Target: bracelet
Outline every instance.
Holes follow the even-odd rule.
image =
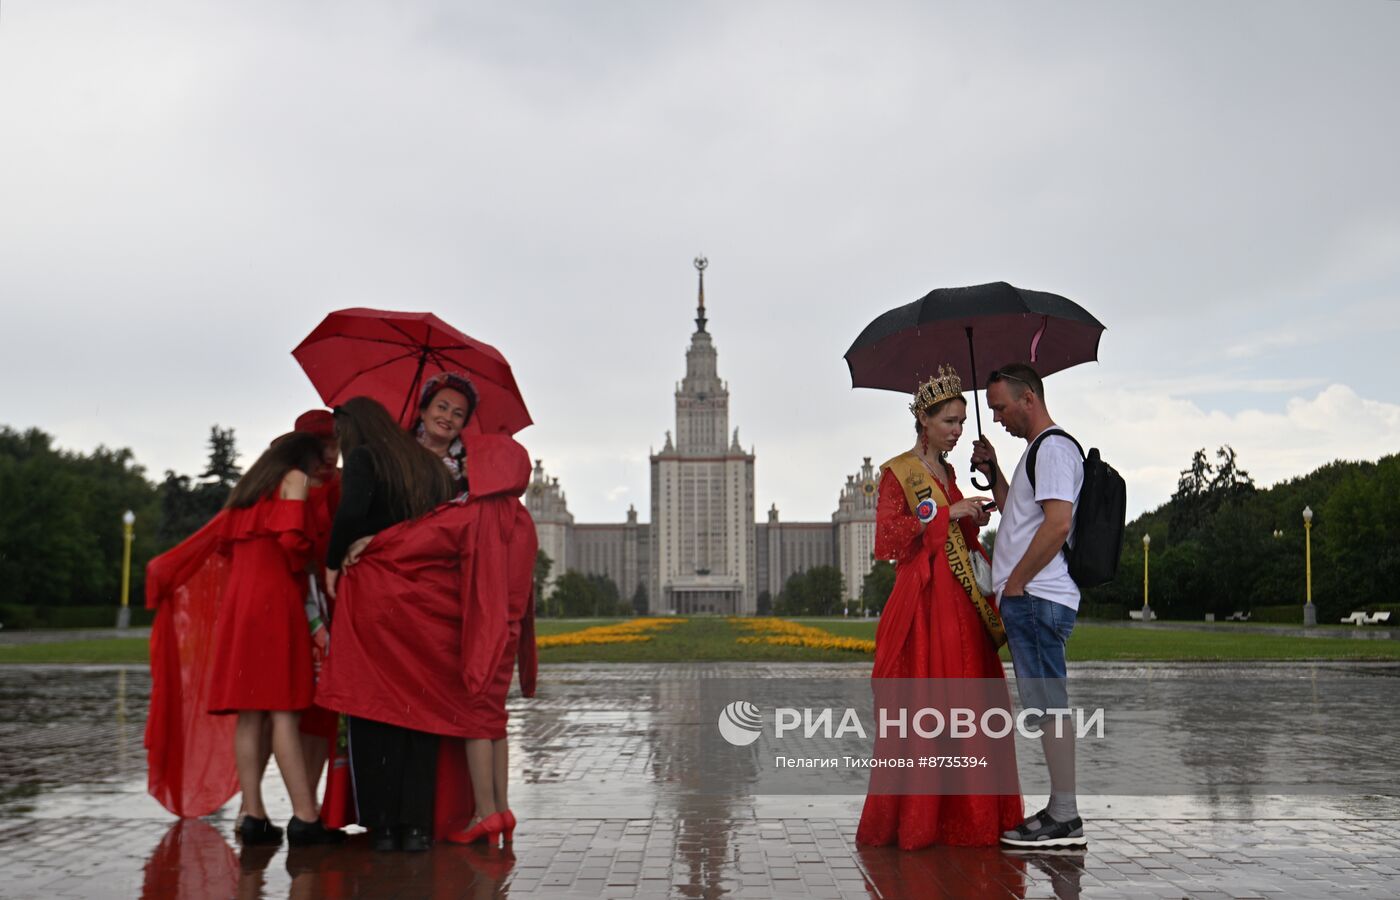
[[[309,624],[311,633],[313,634],[324,626],[322,619],[318,616],[310,620]]]

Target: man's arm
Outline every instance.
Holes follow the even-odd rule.
[[[1044,519],[1034,536],[1026,552],[1010,574],[1002,596],[1021,596],[1025,594],[1027,584],[1048,564],[1063,547],[1071,531],[1073,514],[1073,503],[1065,500],[1046,500],[1041,503]]]

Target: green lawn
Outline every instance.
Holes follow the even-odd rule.
[[[15,645],[0,645],[0,663],[35,663],[148,664],[147,640],[143,638],[113,638],[107,639],[55,642]]]
[[[1067,649],[1070,661],[1361,660],[1400,660],[1400,640],[1363,640],[1335,637],[1305,638],[1256,633],[1247,627],[1214,632],[1120,627],[1084,622],[1077,627]],[[539,652],[542,663],[569,662],[794,661],[869,662],[870,656],[860,653],[758,644],[738,644],[734,638],[749,633],[718,617],[698,617],[654,632],[651,642],[547,648]],[[123,638],[20,645],[0,645],[0,663],[146,663],[146,640]],[[796,620],[847,637],[874,638],[875,620],[805,618]],[[538,635],[566,633],[616,620],[537,620]]]

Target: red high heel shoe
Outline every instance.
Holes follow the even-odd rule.
[[[470,844],[486,839],[493,848],[497,842],[496,838],[506,829],[506,821],[500,813],[494,813],[469,827],[449,834],[444,838],[449,842],[461,844]]]
[[[503,840],[504,844],[511,844],[513,841],[513,833],[517,823],[517,819],[511,810],[507,809],[501,814],[503,818],[504,824]]]

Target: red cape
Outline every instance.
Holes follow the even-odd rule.
[[[214,628],[229,573],[229,559],[221,550],[220,538],[228,512],[223,510],[206,525],[177,546],[149,561],[146,572],[146,608],[156,610],[150,641],[151,697],[145,735],[148,763],[148,792],[168,810],[180,816],[204,816],[218,809],[238,791],[232,738],[237,717],[212,715],[207,712],[212,680]],[[320,500],[333,505],[339,498],[339,483],[337,478],[312,494],[319,502],[315,513],[328,529],[330,506],[320,510]]]
[[[219,552],[219,536],[228,511],[223,511],[187,540],[149,562],[146,577],[146,607],[157,611],[150,636],[151,694],[145,737],[148,760],[148,792],[171,812],[181,816],[204,816],[223,806],[238,789],[232,739],[237,717],[211,715],[206,711],[212,682],[213,636],[223,590],[228,578],[228,558]]]
[[[537,542],[534,524],[520,500],[532,471],[525,448],[506,435],[467,435],[465,439],[471,495],[465,502],[445,504],[421,519],[405,522],[378,533],[363,555],[339,579],[330,651],[318,682],[317,704],[349,714],[441,735],[436,778],[434,832],[438,839],[466,824],[474,812],[463,738],[483,736],[504,722],[503,696],[488,698],[487,690],[513,661],[507,657],[513,633],[519,635],[517,655],[522,693],[534,696],[537,672],[533,601],[533,573]],[[337,826],[353,820],[344,791],[328,791],[326,816]]]
[[[468,435],[466,443],[470,496],[465,502],[446,504],[417,520],[401,523],[378,534],[363,555],[340,579],[331,648],[318,685],[317,703],[348,714],[450,737],[482,737],[481,711],[475,702],[507,659],[513,623],[519,628],[520,682],[526,697],[534,694],[538,659],[534,643],[532,583],[537,540],[533,523],[521,500],[532,469],[525,448],[506,435]]]

